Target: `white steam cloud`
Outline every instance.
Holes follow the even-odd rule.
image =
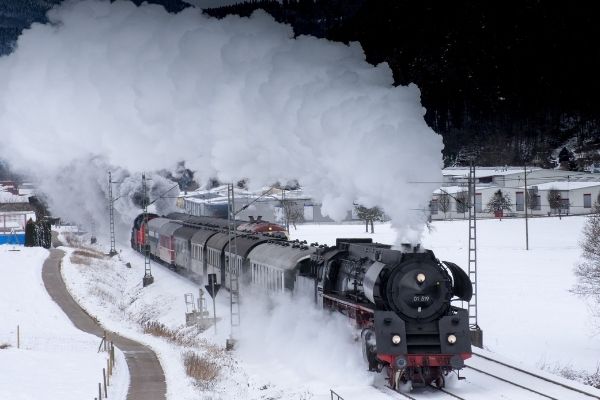
[[[50,24],[35,24],[20,36],[15,52],[0,59],[0,158],[7,159],[12,167],[34,174],[44,185],[53,206],[60,204],[65,216],[81,217],[82,212],[68,199],[76,194],[85,198],[84,211],[94,216],[107,207],[102,199],[108,166],[121,169],[125,175],[173,167],[182,159],[202,180],[214,175],[225,182],[248,178],[253,187],[296,178],[323,201],[323,210],[336,219],[344,216],[355,200],[368,206],[381,205],[400,230],[399,240],[418,241],[426,208],[435,184],[414,184],[410,181],[433,182],[440,181],[442,139],[425,124],[417,86],[395,87],[388,65],[368,65],[359,44],[346,45],[304,36],[294,38],[291,27],[277,23],[262,11],[248,18],[228,17],[220,21],[203,15],[200,10],[192,8],[170,15],[162,7],[146,4],[138,7],[129,2],[85,1],[67,3],[49,12]]]
[[[361,345],[357,338],[360,334],[350,319],[339,313],[328,313],[316,307],[313,299],[302,295],[274,295],[269,299],[257,292],[252,292],[250,296],[245,296],[242,310],[243,316],[243,328],[239,332],[240,340],[238,354],[248,364],[246,368],[250,369],[254,368],[269,371],[272,381],[289,385],[286,389],[287,398],[296,398],[296,391],[319,393],[326,393],[333,387],[353,385],[367,387],[373,384],[375,375],[367,371],[366,363],[362,356]],[[298,398],[311,398],[307,395]]]

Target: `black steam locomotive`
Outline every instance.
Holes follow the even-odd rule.
[[[386,370],[390,384],[396,390],[402,383],[411,382],[413,387],[434,384],[441,388],[444,384],[444,378],[450,371],[462,369],[465,360],[471,356],[471,347],[468,312],[451,304],[452,299],[469,301],[472,295],[472,285],[466,273],[455,264],[437,260],[431,251],[406,246],[401,250],[392,250],[391,246],[374,243],[369,239],[338,239],[335,247],[317,249],[313,259],[318,272],[317,298],[325,308],[339,311],[356,321],[362,329],[363,352],[371,370]]]
[[[243,282],[269,292],[281,292],[290,291],[302,294],[310,293],[324,308],[341,312],[354,320],[362,330],[363,351],[370,370],[387,371],[390,386],[396,390],[404,382],[411,382],[414,387],[433,383],[441,387],[447,374],[464,366],[464,360],[472,355],[467,311],[451,305],[452,300],[469,301],[472,295],[472,287],[468,276],[455,264],[438,261],[431,251],[407,247],[395,251],[388,245],[374,243],[369,239],[338,239],[334,247],[287,240],[279,235],[238,232],[235,246],[231,249],[225,221],[207,217],[191,217],[176,213],[165,217],[139,215],[134,222],[131,239],[131,247],[141,252],[147,246],[150,257],[202,282],[208,273],[215,273],[219,284],[228,289],[232,274],[237,274]]]

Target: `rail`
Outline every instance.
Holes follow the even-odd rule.
[[[473,351],[472,354],[476,356],[484,359],[515,370],[525,374],[545,381],[579,393],[600,400],[600,397],[596,395],[590,393],[567,384],[562,383],[557,381],[526,370],[494,359]],[[470,366],[469,368],[476,370],[478,370]]]

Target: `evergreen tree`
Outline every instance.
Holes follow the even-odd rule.
[[[24,245],[27,247],[32,247],[36,246],[37,239],[36,230],[36,226],[35,221],[34,223],[32,219],[29,219],[26,224],[25,231],[25,241]]]
[[[485,212],[493,213],[502,215],[503,211],[512,211],[511,204],[511,200],[509,195],[504,193],[500,189],[495,192],[493,196],[488,203]]]

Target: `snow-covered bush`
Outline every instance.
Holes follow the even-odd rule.
[[[584,370],[578,370],[569,365],[562,365],[558,364],[548,365],[544,364],[540,366],[542,369],[563,377],[567,379],[579,382],[600,389],[600,366],[599,364],[594,372],[588,372]]]
[[[575,274],[578,278],[577,282],[572,291],[576,294],[587,297],[594,297],[600,304],[600,204],[596,203],[594,207],[594,212],[588,216],[583,231],[583,239],[580,244],[582,249],[581,262],[575,267]]]

